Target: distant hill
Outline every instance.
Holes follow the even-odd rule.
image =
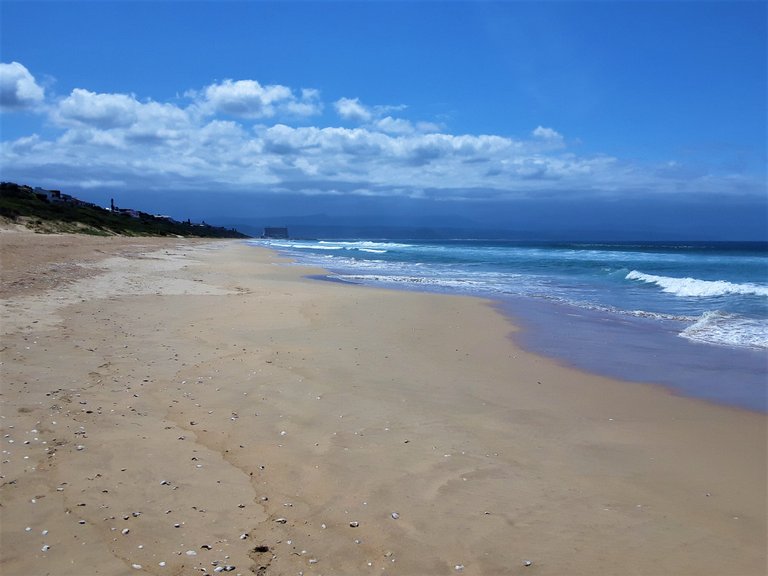
[[[29,186],[6,182],[1,182],[0,187],[0,217],[42,233],[77,233],[104,236],[114,235],[137,236],[172,236],[218,238],[245,238],[249,236],[234,229],[213,226],[203,223],[180,222],[167,217],[153,215],[132,209],[108,210],[93,204],[85,202],[55,190],[34,189]]]

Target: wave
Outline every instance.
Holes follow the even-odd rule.
[[[339,246],[321,246],[313,244],[304,244],[293,242],[286,242],[264,241],[258,240],[260,241],[249,241],[250,244],[267,246],[271,248],[286,249],[313,250],[340,250],[343,248]]]
[[[354,249],[357,248],[389,249],[394,248],[407,248],[413,245],[408,244],[388,242],[368,241],[324,241],[322,240],[317,243],[323,245],[332,245],[341,247]]]
[[[712,344],[761,349],[768,349],[768,322],[761,320],[718,311],[710,311],[703,314],[690,326],[681,332],[680,336],[690,340]]]
[[[768,287],[750,283],[738,284],[722,280],[713,281],[690,278],[679,278],[653,275],[640,272],[636,270],[632,270],[624,277],[629,280],[635,280],[659,286],[663,292],[670,293],[682,297],[713,297],[737,294],[744,295],[768,296]]]
[[[436,288],[447,288],[470,289],[485,291],[489,290],[489,286],[483,282],[466,279],[416,276],[394,275],[360,274],[340,274],[335,277],[347,281],[369,283],[396,284],[404,285],[421,286]]]
[[[299,244],[281,245],[273,244],[273,246],[276,246],[293,249],[316,250],[332,250],[334,251],[343,249],[339,246],[329,246],[311,245]]]

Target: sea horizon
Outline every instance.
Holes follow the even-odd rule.
[[[768,241],[539,241],[467,239],[375,239],[345,238],[320,240],[253,239],[246,242],[275,250],[301,265],[320,266],[329,272],[321,279],[398,289],[478,296],[488,299],[520,329],[511,336],[522,348],[584,371],[631,382],[661,385],[676,393],[742,409],[768,413],[766,394],[768,328]]]

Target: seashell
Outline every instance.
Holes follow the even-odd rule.
[[[132,568],[137,569],[142,569],[142,566],[139,564],[134,563],[133,565],[132,563]]]
[[[392,518],[394,519],[398,519],[399,517],[399,513],[395,512],[394,511],[391,515]]]
[[[288,521],[287,520],[286,518],[278,518],[274,521],[278,523],[284,524]]]
[[[41,551],[45,552],[51,549],[49,545],[44,545],[41,549]]]
[[[528,560],[525,560],[523,563],[523,565],[527,567],[532,565],[532,561]]]
[[[127,527],[120,532],[124,535],[127,535],[130,531]]]
[[[355,528],[359,526],[359,522],[355,521],[353,521],[349,523],[350,527],[351,527]]]
[[[185,554],[188,556],[196,556],[197,554],[197,552],[193,550],[187,550]]]
[[[464,565],[460,564],[458,564],[454,567],[456,571],[462,571],[464,569]]]

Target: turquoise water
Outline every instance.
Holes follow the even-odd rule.
[[[496,299],[501,307],[527,328],[519,339],[524,346],[582,368],[620,378],[665,384],[683,393],[758,410],[766,410],[766,355],[768,351],[768,243],[598,243],[526,243],[510,241],[417,241],[350,240],[276,241],[259,240],[251,242],[278,250],[300,263],[326,268],[335,280],[405,289],[477,295]]]

